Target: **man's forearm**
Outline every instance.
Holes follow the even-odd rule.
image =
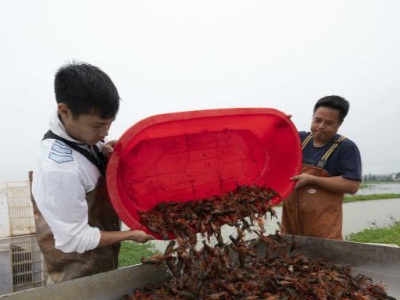
[[[326,177],[312,176],[310,184],[314,185],[318,187],[331,192],[336,193],[345,194],[343,193],[353,194],[357,192],[359,188],[360,184],[360,181],[343,178],[342,176]]]
[[[98,247],[102,247],[110,245],[121,242],[126,240],[130,240],[141,243],[144,243],[150,240],[154,239],[154,237],[140,230],[127,230],[125,231],[101,231],[101,238]]]

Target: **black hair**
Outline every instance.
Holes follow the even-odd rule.
[[[348,101],[344,98],[339,96],[333,95],[329,96],[326,96],[318,100],[315,105],[314,108],[313,112],[314,112],[320,107],[325,107],[338,110],[339,112],[339,119],[340,123],[342,123],[348,113],[350,105]]]
[[[96,113],[103,119],[115,117],[118,114],[120,98],[116,87],[108,75],[99,68],[87,63],[79,62],[72,62],[59,68],[55,75],[54,86],[55,95],[57,103],[65,103],[71,111],[75,118],[82,114],[87,114]]]

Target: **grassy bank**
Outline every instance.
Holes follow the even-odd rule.
[[[148,257],[157,252],[156,251],[151,243],[142,244],[131,241],[124,241],[121,245],[121,249],[119,259],[119,267],[123,267],[140,263],[141,258],[144,257]]]
[[[377,200],[390,199],[394,199],[399,198],[400,200],[400,194],[390,193],[388,194],[382,194],[362,195],[345,195],[344,201],[345,203],[359,201]]]
[[[369,243],[390,244],[394,244],[400,246],[400,221],[393,221],[392,225],[383,228],[379,227],[373,227],[365,229],[360,232],[351,234],[345,239],[354,242]]]
[[[373,227],[365,229],[360,232],[351,234],[345,239],[353,242],[370,243],[393,244],[400,246],[400,221],[393,220],[392,225],[383,228],[379,227]],[[400,198],[400,194],[390,193],[392,194],[384,194],[362,195],[346,195],[344,201],[345,203],[359,201],[378,200],[389,199],[393,199]]]
[[[352,195],[346,194],[344,198],[344,203],[347,203],[361,201],[377,200],[394,199],[400,199],[400,194],[393,193],[390,193],[386,194],[382,194],[362,195]],[[282,206],[282,203],[281,203],[277,206]]]

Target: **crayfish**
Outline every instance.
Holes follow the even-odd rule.
[[[159,265],[163,260],[172,274],[172,279],[157,288],[136,289],[131,297],[127,296],[123,299],[195,299],[214,300],[237,299],[266,299],[270,300],[291,299],[390,299],[381,284],[375,284],[366,276],[352,276],[350,268],[319,259],[310,259],[294,251],[295,243],[284,238],[278,231],[274,234],[267,235],[264,223],[269,213],[273,219],[277,217],[269,201],[278,195],[271,189],[255,186],[238,186],[235,190],[221,196],[216,196],[198,201],[191,201],[184,203],[163,203],[146,212],[140,212],[143,224],[166,239],[172,236],[176,239],[171,241],[163,255],[159,254],[149,258],[143,258],[142,262]],[[236,227],[237,236],[230,235],[228,243],[223,240],[220,227],[225,224]],[[246,233],[254,233],[258,238],[249,241],[245,239]],[[199,233],[203,240],[201,249],[197,249]],[[212,244],[211,237],[215,237],[216,245]]]

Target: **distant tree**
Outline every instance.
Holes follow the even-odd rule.
[[[398,173],[394,173],[392,176],[393,181],[400,181],[400,172],[396,172]]]
[[[371,173],[363,175],[363,181],[364,183],[373,182],[387,182],[400,181],[400,172],[396,172],[398,173],[386,174],[371,174]]]

